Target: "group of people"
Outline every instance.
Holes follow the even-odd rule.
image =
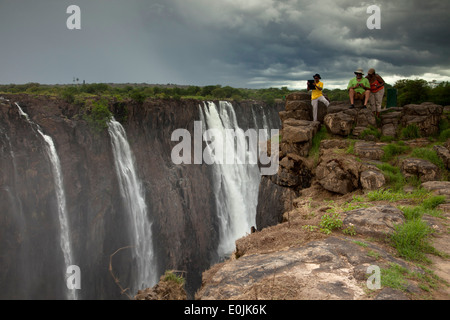
[[[385,82],[381,76],[375,72],[373,68],[369,69],[367,77],[363,77],[364,74],[363,69],[359,68],[354,72],[355,76],[354,78],[350,80],[347,88],[348,90],[350,101],[350,109],[354,108],[354,102],[357,100],[363,100],[363,109],[368,107],[378,118],[380,111],[385,90],[384,87]],[[323,102],[328,108],[329,102],[323,95],[324,84],[320,81],[322,77],[318,74],[314,74],[314,84],[307,82],[307,90],[312,91],[311,96],[311,101],[313,109],[313,120],[317,122],[318,103]]]

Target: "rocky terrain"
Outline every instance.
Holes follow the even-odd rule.
[[[448,108],[428,103],[384,110],[378,119],[369,110],[358,107],[350,110],[345,102],[332,102],[327,109],[324,104],[319,104],[319,122],[312,122],[310,98],[309,94],[299,93],[288,95],[284,111],[279,113],[282,122],[279,171],[277,175],[263,177],[260,185],[256,232],[236,241],[236,250],[230,259],[214,266],[203,274],[203,285],[196,295],[196,299],[314,299],[367,300],[450,299],[450,265],[449,204],[450,188],[449,175],[450,143],[438,138],[448,120]],[[413,257],[399,243],[414,243],[417,231],[404,231],[413,225],[421,226],[426,233],[418,245],[424,250]],[[381,282],[379,287],[373,287],[372,276],[374,268],[378,268]],[[422,153],[433,154],[433,158],[421,156]]]

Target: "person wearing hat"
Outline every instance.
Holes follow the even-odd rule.
[[[354,108],[354,100],[364,100],[364,108],[367,108],[368,101],[370,96],[370,84],[367,78],[363,78],[363,70],[360,68],[354,72],[356,77],[350,80],[348,87],[349,95],[351,104],[350,109]]]
[[[311,102],[313,109],[313,121],[318,121],[318,106],[319,102],[323,102],[328,108],[329,103],[327,99],[323,96],[323,90],[324,84],[320,81],[321,77],[318,73],[313,76],[315,82],[314,83],[314,89],[310,89],[310,88],[307,84],[307,91],[312,90],[311,97]]]
[[[374,114],[378,117],[381,111],[382,101],[384,96],[385,90],[384,86],[385,82],[380,75],[376,74],[375,69],[371,68],[368,72],[367,78],[370,84],[370,90],[369,107]]]

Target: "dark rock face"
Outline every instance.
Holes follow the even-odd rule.
[[[124,298],[108,270],[110,257],[117,249],[129,246],[132,241],[128,229],[129,220],[126,216],[119,189],[108,130],[96,133],[80,117],[81,107],[55,98],[15,95],[6,97],[12,101],[0,100],[0,242],[0,281],[3,287],[0,298],[19,298],[65,299],[66,285],[63,267],[64,263],[59,241],[59,222],[57,218],[55,192],[52,173],[42,140],[24,119],[20,117],[14,102],[18,102],[33,121],[41,126],[42,131],[53,138],[61,163],[75,264],[81,268],[82,289],[79,294],[80,299],[113,299]],[[158,264],[155,271],[159,275],[168,269],[186,270],[186,289],[191,296],[201,284],[201,272],[217,261],[218,227],[215,203],[211,185],[211,168],[206,165],[174,165],[171,159],[171,150],[178,142],[171,142],[171,134],[175,129],[186,128],[193,138],[194,121],[199,121],[199,100],[147,100],[142,106],[130,101],[113,103],[110,107],[116,119],[121,120],[136,161],[136,169],[144,187],[148,214],[153,223],[152,228]],[[271,128],[279,128],[279,106],[270,109],[255,102],[243,102],[235,105],[239,125],[244,128],[254,127],[264,113]],[[123,250],[112,259],[114,273],[125,287],[134,280],[132,250]]]

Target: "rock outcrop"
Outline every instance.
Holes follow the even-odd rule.
[[[429,161],[421,159],[408,158],[403,160],[401,164],[401,169],[403,173],[406,178],[412,177],[416,177],[422,182],[432,181],[439,180],[440,174],[439,168],[435,165]]]

